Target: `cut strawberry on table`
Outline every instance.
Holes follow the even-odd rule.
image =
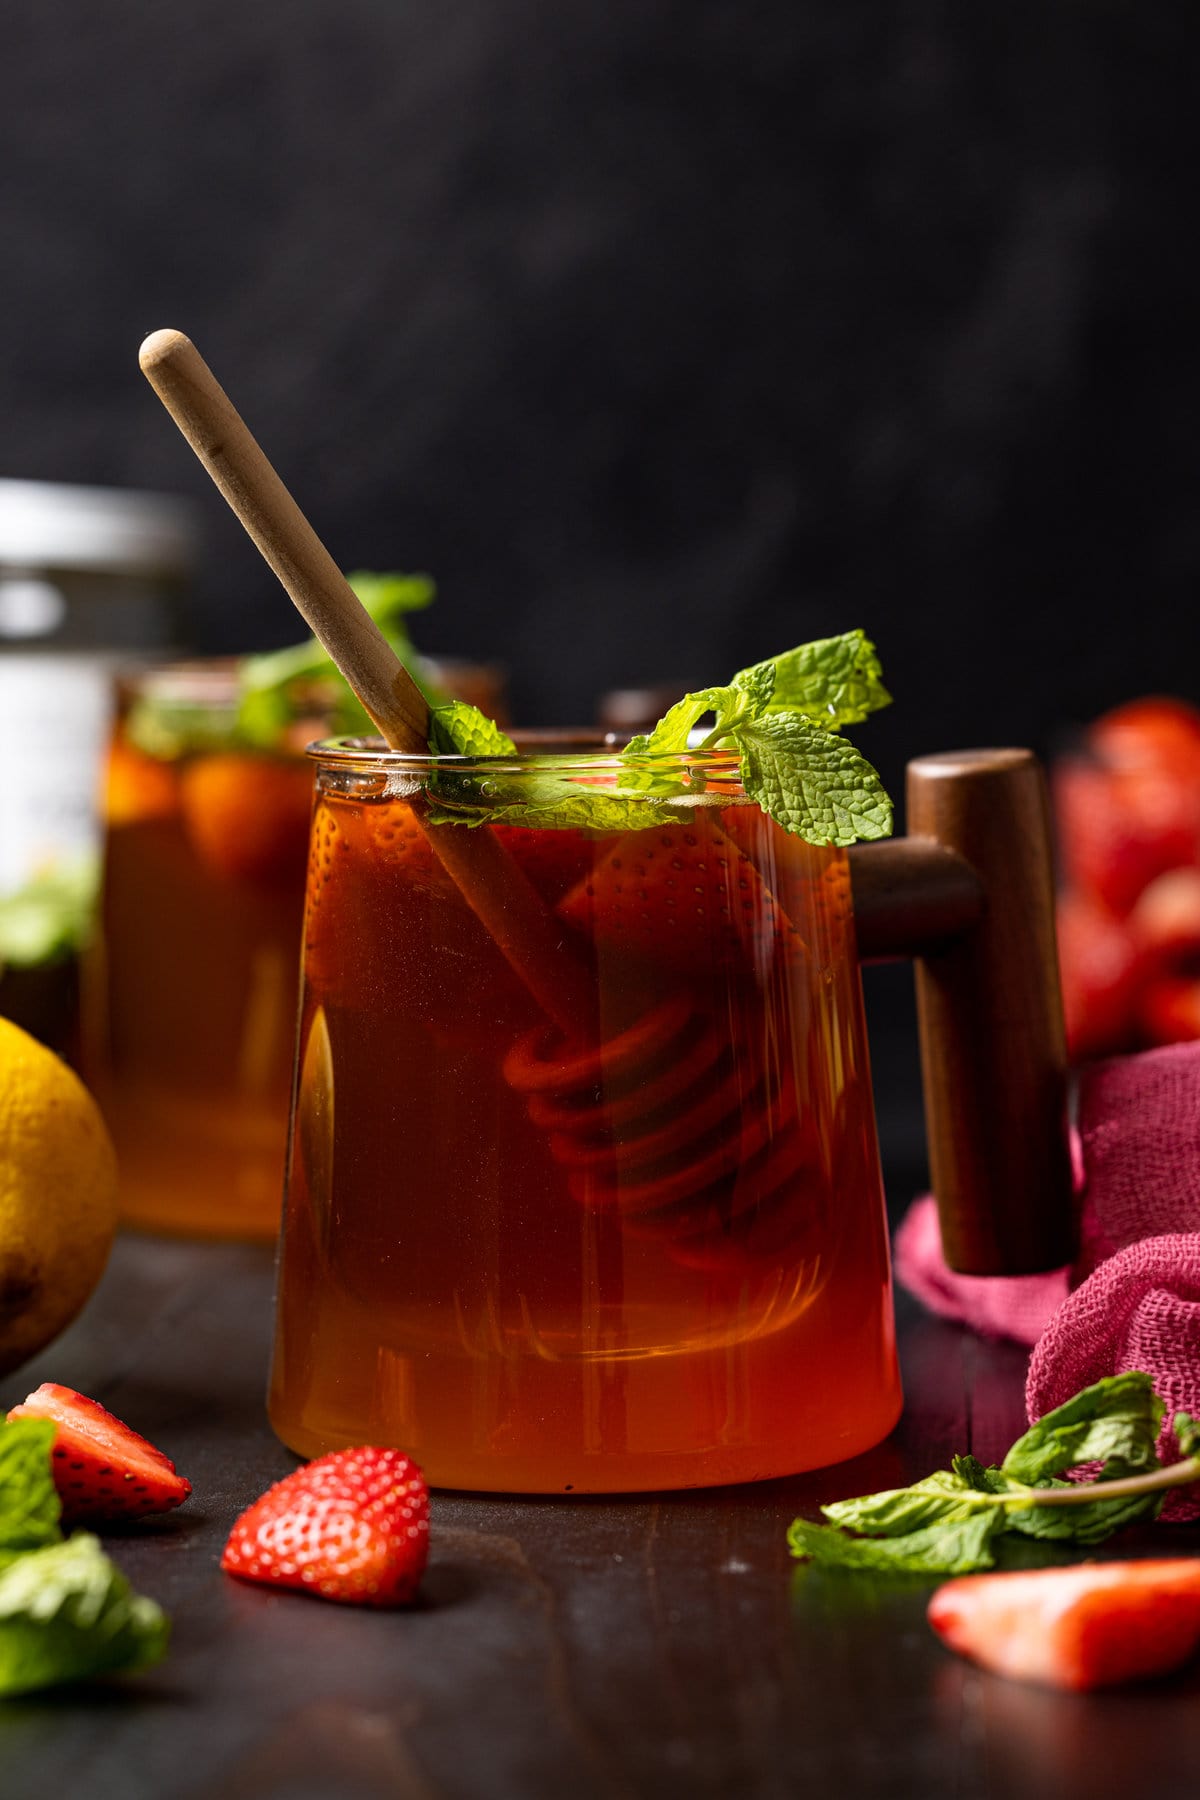
[[[93,1400],[68,1387],[46,1383],[8,1412],[9,1421],[28,1416],[53,1420],[56,1430],[51,1457],[53,1478],[62,1504],[63,1525],[116,1523],[172,1510],[191,1494],[191,1483],[177,1473],[174,1464],[160,1451]]]
[[[1012,1678],[1070,1690],[1089,1690],[1162,1674],[1182,1664],[1200,1645],[1200,1557],[1091,1564],[959,1577],[938,1589],[927,1606],[929,1623],[948,1646],[989,1669]]]
[[[657,827],[624,835],[588,876],[576,884],[558,906],[559,916],[592,939],[600,948],[626,952],[671,968],[688,970],[707,965],[754,969],[761,946],[772,946],[776,938],[802,953],[803,943],[745,850],[716,822],[699,817],[686,825]]]
[[[399,1450],[367,1446],[328,1453],[281,1480],[240,1516],[233,1528],[221,1561],[222,1570],[244,1580],[301,1591],[336,1602],[388,1608],[412,1600],[428,1556],[428,1490],[420,1468]]]

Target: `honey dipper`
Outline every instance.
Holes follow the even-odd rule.
[[[1065,1055],[1054,949],[1052,880],[1043,783],[1029,752],[1001,750],[922,759],[910,766],[910,814],[919,835],[852,851],[856,916],[871,948],[884,955],[917,955],[927,1116],[934,1173],[951,1265],[971,1272],[1013,1274],[1054,1267],[1069,1259],[1073,1235],[1065,1128]],[[813,1154],[793,1087],[759,1062],[735,1066],[717,1025],[678,995],[659,1002],[623,1032],[597,1039],[595,977],[582,953],[490,829],[430,829],[430,846],[550,1022],[514,1044],[504,1067],[583,1205],[618,1210],[627,1228],[685,1246],[714,1234],[735,1242],[744,1222],[773,1207]],[[209,474],[393,751],[428,755],[428,709],[420,691],[357,598],[194,346],[178,331],[154,332],[141,346],[140,366]]]

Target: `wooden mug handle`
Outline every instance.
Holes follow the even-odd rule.
[[[1060,1267],[1074,1254],[1074,1220],[1067,1122],[1067,1063],[1054,923],[1054,890],[1048,803],[1041,767],[1027,749],[998,749],[932,755],[910,763],[907,774],[908,837],[850,851],[860,956],[915,956],[925,1113],[931,1171],[947,1261],[958,1272],[981,1275],[1032,1273]]]

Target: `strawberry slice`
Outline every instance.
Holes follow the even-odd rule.
[[[428,1491],[421,1469],[397,1449],[361,1447],[331,1452],[277,1482],[236,1520],[221,1560],[222,1570],[244,1580],[301,1591],[332,1601],[378,1607],[404,1604],[412,1599],[428,1558]]]
[[[277,887],[298,887],[303,874],[312,801],[312,769],[306,761],[246,754],[218,753],[199,756],[185,765],[181,778],[182,811],[191,844],[207,867],[222,878]]]
[[[553,907],[579,882],[586,876],[592,867],[595,839],[576,829],[534,829],[511,826],[498,826],[493,829],[497,837],[547,903]]]
[[[191,1484],[177,1473],[174,1465],[165,1455],[95,1401],[67,1387],[46,1382],[8,1413],[9,1421],[23,1417],[49,1418],[57,1425],[52,1451],[52,1473],[62,1505],[64,1525],[124,1522],[150,1514],[166,1512],[181,1504],[191,1493]]]
[[[664,826],[623,835],[589,875],[575,885],[557,907],[559,916],[590,937],[598,947],[630,953],[651,962],[686,972],[701,967],[756,969],[778,941],[801,952],[803,943],[749,856],[715,820],[699,817],[685,826]]]
[[[1200,1557],[1092,1564],[960,1577],[940,1587],[929,1602],[928,1622],[948,1646],[987,1668],[1012,1678],[1070,1690],[1087,1690],[1162,1674],[1184,1662],[1200,1645]]]

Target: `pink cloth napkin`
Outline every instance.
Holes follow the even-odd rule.
[[[896,1235],[896,1273],[902,1284],[932,1310],[990,1335],[1009,1337],[1033,1346],[1026,1391],[1029,1418],[1034,1420],[1092,1381],[1124,1370],[1145,1369],[1168,1408],[1159,1454],[1176,1454],[1169,1420],[1178,1409],[1200,1416],[1200,1042],[1100,1062],[1080,1075],[1076,1176],[1082,1247],[1073,1267],[1037,1276],[984,1278],[956,1275],[944,1264],[934,1202],[927,1197],[914,1203]],[[1177,1497],[1163,1515],[1174,1519],[1200,1514],[1200,1499]]]

